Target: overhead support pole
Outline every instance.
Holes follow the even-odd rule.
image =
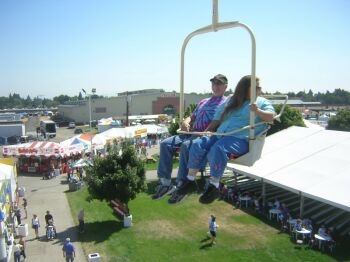
[[[245,29],[249,34],[251,41],[251,88],[250,97],[251,103],[254,103],[256,99],[256,43],[254,34],[252,30],[246,25],[237,21],[231,22],[226,22],[218,23],[218,0],[213,0],[213,13],[212,24],[199,29],[189,34],[185,39],[182,46],[181,53],[180,76],[180,98],[179,113],[179,117],[180,123],[183,119],[184,115],[184,72],[185,52],[188,42],[195,36],[211,32],[215,32],[221,30],[238,27]],[[249,137],[250,141],[249,144],[249,148],[252,148],[253,142],[255,136],[254,132],[255,114],[252,110],[250,113],[250,128]]]
[[[217,28],[219,14],[218,13],[218,0],[213,0],[213,6],[212,23],[212,29],[215,33],[217,31],[216,26]]]

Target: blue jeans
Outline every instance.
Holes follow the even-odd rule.
[[[210,175],[216,178],[221,178],[223,174],[227,164],[228,160],[228,154],[233,153],[238,155],[242,155],[248,152],[249,148],[249,145],[247,141],[231,136],[223,136],[219,137],[215,136],[205,137],[198,138],[192,142],[192,145],[189,153],[188,168],[195,169],[200,169],[207,157],[210,167]]]
[[[74,261],[74,257],[73,254],[66,254],[66,262],[73,262]]]
[[[177,178],[177,182],[181,180],[185,179],[188,173],[187,163],[188,163],[189,150],[192,144],[192,142],[196,137],[188,135],[176,135],[163,140],[160,144],[160,156],[157,173],[159,178],[171,179],[171,175],[173,167],[173,158],[176,152],[176,149],[180,147],[180,156],[178,173]]]
[[[14,261],[16,262],[20,262],[21,253],[19,250],[18,252],[14,252]]]

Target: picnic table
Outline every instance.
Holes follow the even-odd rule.
[[[240,198],[239,196],[240,203],[241,201],[241,207],[242,205],[242,201],[245,201],[246,207],[247,209],[250,200],[253,199],[249,196],[241,196]]]

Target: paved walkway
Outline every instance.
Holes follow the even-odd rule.
[[[27,246],[26,248],[27,262],[48,262],[65,261],[62,254],[62,246],[66,238],[70,237],[72,242],[76,248],[76,262],[87,261],[87,256],[84,255],[80,242],[77,241],[77,230],[74,224],[66,196],[64,192],[68,190],[68,185],[64,183],[66,179],[65,175],[49,180],[42,180],[41,176],[28,175],[24,176],[20,175],[18,179],[20,187],[25,187],[25,196],[28,202],[28,219],[22,219],[22,223],[27,223],[29,228],[29,235],[26,239]],[[57,232],[57,238],[52,241],[47,241],[45,233],[45,221],[44,217],[48,209],[53,215]],[[37,214],[39,218],[41,226],[39,229],[40,240],[36,240],[34,231],[31,227],[31,219],[33,214]],[[157,180],[157,171],[147,171],[146,176],[146,180]],[[176,177],[178,169],[174,169],[172,176]],[[20,198],[20,204],[23,203],[22,198]],[[25,212],[22,210],[23,218]]]
[[[70,237],[72,242],[76,248],[76,262],[87,261],[87,255],[84,255],[82,248],[81,243],[77,241],[77,229],[74,224],[73,220],[65,193],[68,189],[68,185],[65,183],[66,177],[65,175],[49,180],[42,180],[42,177],[37,175],[20,175],[18,178],[19,186],[26,188],[25,196],[28,201],[28,219],[23,219],[23,223],[27,223],[29,228],[29,235],[26,239],[27,243],[26,252],[27,257],[26,261],[32,262],[50,261],[48,262],[64,261],[62,250],[62,246],[66,238]],[[58,234],[56,239],[52,241],[46,241],[45,221],[44,217],[48,209],[53,215]],[[34,231],[31,227],[31,219],[33,214],[37,214],[41,224],[39,231],[40,239],[36,241]],[[146,176],[146,180],[157,180],[157,170],[152,171],[147,171]],[[148,153],[151,155],[159,152],[159,147],[155,146]],[[177,173],[177,169],[173,169],[172,177],[176,177]],[[20,206],[23,203],[22,198],[20,198]],[[23,217],[25,212],[22,211]]]
[[[66,238],[69,236],[76,249],[76,262],[88,261],[83,252],[81,245],[77,240],[77,230],[74,224],[66,196],[65,191],[68,190],[68,185],[61,183],[65,181],[65,175],[49,180],[42,180],[42,177],[30,175],[26,176],[20,175],[18,179],[20,187],[24,186],[26,190],[25,195],[28,201],[28,219],[23,219],[23,223],[27,223],[29,228],[29,235],[26,239],[27,243],[26,252],[27,257],[26,261],[31,262],[39,262],[43,261],[48,262],[64,261],[62,250],[62,246]],[[53,215],[57,232],[57,238],[52,241],[47,241],[46,237],[45,222],[44,217],[48,209],[51,213]],[[33,214],[37,214],[39,218],[41,226],[39,229],[40,240],[36,240],[34,231],[31,227],[31,219]],[[20,198],[20,204],[22,204],[22,198]],[[24,212],[22,212],[23,216],[24,218]]]

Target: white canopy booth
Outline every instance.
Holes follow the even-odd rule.
[[[350,213],[350,175],[349,177],[350,163],[349,151],[350,145],[350,132],[333,131],[321,129],[297,127],[294,126],[267,137],[261,158],[251,167],[234,164],[228,164],[228,168],[236,172],[261,181],[264,183],[268,183],[299,194],[301,198],[300,204],[300,216],[303,217],[303,199],[306,197],[323,202],[346,211]]]

